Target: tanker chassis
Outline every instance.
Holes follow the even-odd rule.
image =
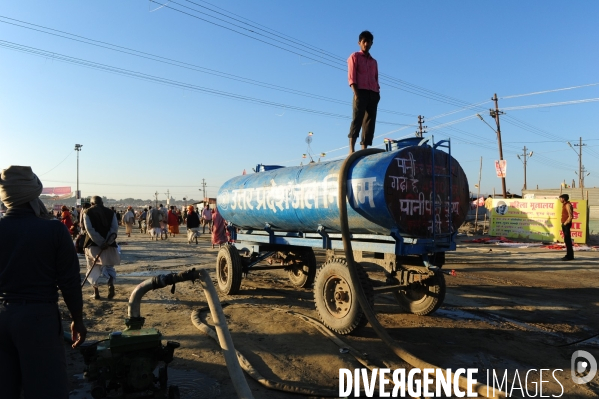
[[[450,142],[446,140],[434,143],[434,139],[412,138],[398,141],[386,140],[386,151],[360,157],[351,164],[347,173],[347,217],[352,250],[358,268],[359,282],[372,306],[375,294],[390,292],[405,311],[420,315],[431,314],[442,304],[445,295],[444,264],[446,251],[456,250],[455,236],[467,213],[469,206],[469,190],[466,175],[456,160],[451,157]],[[285,269],[292,285],[302,288],[313,287],[316,309],[323,323],[337,333],[348,334],[367,322],[353,289],[345,258],[339,216],[339,175],[343,160],[296,167],[266,167],[259,164],[254,174],[239,176],[228,181],[220,188],[217,198],[219,212],[228,221],[233,243],[220,249],[216,262],[216,273],[219,290],[225,294],[232,295],[239,293],[242,277],[252,270]],[[375,263],[386,271],[386,283],[375,287],[359,262]],[[326,262],[318,267],[313,248],[326,249]],[[271,266],[262,262],[269,259]]]

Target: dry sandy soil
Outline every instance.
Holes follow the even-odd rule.
[[[524,384],[526,372],[533,368],[528,380],[538,382],[538,369],[563,369],[555,373],[560,384],[545,371],[542,395],[566,398],[599,398],[599,375],[586,385],[576,385],[571,381],[570,358],[575,350],[586,350],[599,359],[599,272],[597,268],[599,252],[577,252],[575,262],[561,262],[562,252],[539,248],[520,248],[468,243],[472,237],[462,237],[457,251],[449,254],[444,269],[457,271],[457,277],[446,276],[447,293],[443,306],[432,315],[424,317],[403,313],[392,296],[387,293],[376,297],[375,308],[379,320],[398,343],[419,358],[443,368],[478,368],[478,381],[484,383],[489,368],[501,374],[507,369],[510,388],[517,372]],[[290,312],[300,313],[317,319],[312,290],[293,287],[283,270],[251,272],[242,282],[240,294],[233,296],[220,295],[235,346],[265,378],[335,392],[339,389],[339,368],[355,369],[363,367],[358,361],[311,325]],[[146,319],[145,326],[159,329],[167,340],[178,341],[181,345],[169,367],[169,382],[180,386],[181,398],[232,398],[236,397],[219,345],[191,324],[190,315],[193,310],[208,306],[200,283],[177,283],[174,295],[169,288],[148,292],[142,300],[141,313]],[[137,284],[155,275],[186,270],[193,267],[208,269],[213,278],[218,249],[211,249],[208,235],[202,236],[198,245],[187,245],[185,234],[157,242],[135,231],[130,238],[120,234],[123,262],[117,269],[116,297],[111,300],[92,300],[89,284],[84,289],[84,318],[89,331],[88,340],[106,339],[110,331],[124,330],[129,296]],[[346,347],[354,348],[376,366],[394,369],[412,367],[395,356],[368,325],[351,335],[340,337]],[[72,398],[91,398],[89,385],[82,379],[83,363],[80,353],[66,346]],[[248,382],[255,398],[297,398],[306,396],[270,390],[249,378]],[[373,280],[385,280],[382,268],[366,267]],[[70,324],[66,307],[61,303],[65,329]],[[203,320],[211,324],[210,312],[202,312]],[[324,254],[317,251],[317,261],[324,262]],[[85,274],[85,261],[81,258],[81,275]],[[528,383],[530,395],[534,395],[535,385]],[[521,390],[515,390],[512,397],[522,397]],[[107,288],[101,286],[101,292],[105,297]]]

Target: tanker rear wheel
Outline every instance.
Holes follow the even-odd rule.
[[[299,258],[298,262],[293,264],[288,271],[288,276],[291,283],[295,286],[301,288],[305,288],[310,287],[314,281],[317,265],[314,252],[312,248],[299,248],[291,252]]]
[[[418,315],[429,315],[438,309],[443,302],[446,291],[445,279],[442,271],[437,271],[433,276],[421,282],[416,282],[411,284],[404,290],[393,293],[401,308],[406,311]]]
[[[358,328],[367,324],[367,319],[358,302],[357,293],[353,290],[348,265],[344,259],[334,259],[325,263],[317,270],[314,285],[314,296],[316,309],[323,323],[331,330],[344,335],[349,334]],[[367,274],[360,264],[356,264],[360,283],[364,290],[368,301],[373,306],[374,304],[374,294],[372,286]]]
[[[223,293],[229,295],[233,295],[238,293],[241,285],[242,273],[242,261],[237,248],[231,245],[225,245],[218,252],[216,263],[216,276],[219,290]]]

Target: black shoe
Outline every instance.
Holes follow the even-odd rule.
[[[560,260],[565,261],[570,261],[575,259],[573,257],[565,256]]]

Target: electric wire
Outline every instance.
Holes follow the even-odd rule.
[[[593,86],[599,85],[599,83],[590,83],[592,84],[588,84],[563,88],[549,90],[534,92],[523,94],[513,95],[500,97],[499,99],[508,99],[521,97],[535,95],[550,93],[555,92],[575,89]]]
[[[302,48],[308,48],[314,51],[335,59],[338,61],[345,61],[345,59],[341,57],[331,53],[323,49],[318,48],[311,45],[307,43],[299,41],[292,37],[273,30],[262,25],[256,23],[248,19],[252,24],[243,21],[239,19],[230,17],[224,13],[219,12],[190,0],[184,0],[186,1],[200,7],[210,10],[210,11],[228,18],[241,23],[246,24],[251,27],[262,31],[274,36],[291,42],[298,45],[302,46]],[[222,9],[222,10],[231,14],[232,15],[237,15],[231,12]],[[220,8],[215,6],[211,4],[215,8]],[[204,3],[210,4],[206,2]],[[259,27],[262,26],[263,28]]]
[[[399,83],[404,84],[419,90],[423,90],[433,95],[437,95],[450,100],[458,102],[463,105],[464,104],[468,104],[466,106],[454,111],[436,116],[427,120],[431,120],[434,118],[438,118],[468,109],[476,108],[483,104],[490,102],[488,101],[477,104],[469,104],[461,100],[460,100],[434,92],[430,90],[422,88],[399,79],[391,78],[393,77],[387,77],[391,80]],[[595,101],[599,100],[599,99],[589,99],[585,100],[581,100],[559,103],[545,104],[541,104],[529,106],[513,107],[505,109],[510,110],[530,108],[534,107],[547,106],[554,106],[557,104],[569,104],[581,102],[586,102]],[[566,90],[582,87],[591,86],[596,84],[588,84],[590,85],[578,86],[569,88],[550,90],[542,92],[530,93],[522,95],[519,95],[503,97],[501,98],[510,98],[523,96],[528,95],[539,94],[547,92]],[[314,98],[325,99],[326,97],[315,95],[308,93],[297,91],[293,89],[287,89],[293,92],[297,92],[293,94],[303,93],[303,95],[314,96]],[[145,53],[154,57],[172,61],[183,64],[185,64],[178,61],[168,59],[168,58],[158,56]],[[268,86],[277,87],[277,86],[262,82],[256,82],[259,84],[263,84]],[[99,42],[107,44],[111,46],[123,48],[123,47],[118,46],[110,44],[103,42]],[[330,99],[326,99],[334,102],[341,102],[340,100]],[[229,75],[225,73],[217,71],[213,71],[224,75]],[[238,77],[234,75],[230,75],[240,79],[247,79]],[[339,57],[335,57],[340,61],[343,60]],[[137,52],[137,50],[127,49],[128,50]],[[180,12],[182,12],[171,7],[168,7]],[[85,38],[84,39],[93,41],[95,40]],[[322,53],[324,51],[319,49],[317,50]],[[194,67],[205,69],[205,68],[195,66]],[[198,4],[190,1],[189,2],[197,5]],[[402,90],[405,88],[396,87]],[[59,31],[59,32],[69,34],[69,33]],[[405,114],[408,116],[415,116],[413,115]],[[515,124],[517,126],[522,128],[522,126]],[[404,125],[407,126],[416,126],[414,125]],[[179,3],[173,2],[173,3],[181,5]],[[379,110],[385,112],[388,110]],[[389,111],[395,114],[395,111]],[[337,150],[332,150],[328,152],[336,151]],[[18,21],[25,23],[29,24],[23,21]],[[54,30],[50,28],[46,28],[46,29]],[[75,39],[65,37],[72,40]],[[112,47],[108,49],[114,50]],[[140,56],[136,54],[132,54],[132,55]],[[155,62],[159,60],[153,59]],[[282,88],[284,92],[286,88]],[[340,115],[336,115],[336,117],[340,117]],[[532,129],[524,129],[529,131]],[[13,20],[12,18],[4,17]],[[44,33],[50,33],[46,32],[40,31]],[[346,146],[341,148],[348,148]],[[86,43],[89,44],[95,44],[93,43]],[[453,123],[459,123],[457,122],[450,122]],[[209,21],[205,22],[213,23]],[[32,28],[26,27],[24,27],[30,29]],[[303,43],[302,46],[306,46]],[[139,52],[139,53],[143,54],[143,52]],[[192,63],[187,65],[193,65]],[[175,66],[181,66],[180,64]],[[396,113],[398,114],[404,114],[402,113]],[[380,123],[386,123],[381,121]],[[533,131],[533,133],[539,133]],[[1,21],[7,23],[6,21]],[[15,26],[20,26],[19,24]],[[63,37],[65,36],[57,35]],[[72,36],[77,36],[76,34]],[[104,47],[103,45],[99,47]],[[304,56],[303,54],[299,56]],[[318,61],[317,59],[313,61]],[[184,7],[186,6],[180,5]],[[348,117],[344,117],[347,119]],[[532,127],[535,129],[537,128]],[[95,41],[98,42],[100,41]],[[396,86],[391,86],[394,87]],[[315,110],[310,110],[313,111]],[[379,137],[381,136],[376,136]]]
[[[209,8],[190,0],[184,0],[195,5],[209,10],[225,17],[263,31],[278,38],[282,39],[301,46],[302,47],[293,47],[303,51],[305,47],[313,50],[341,63],[345,66],[345,59],[328,51],[312,46],[305,42],[300,41],[287,35],[282,34],[269,28],[265,29],[260,28],[255,25],[264,26],[256,23],[248,19],[242,18],[252,22],[252,25],[239,19],[230,17],[226,13],[236,15],[221,8],[225,13],[219,12]],[[383,78],[383,80],[387,79],[393,82],[404,85],[413,90],[419,90],[429,95],[437,96],[440,98],[451,101],[454,104],[461,104],[460,106],[467,104],[471,106],[469,103],[428,89],[383,73],[378,76]],[[198,10],[191,8],[187,8],[203,14],[208,15]],[[406,88],[399,88],[402,90],[406,90]],[[204,2],[213,6],[216,7],[210,3]],[[223,22],[227,22],[221,19],[219,20]],[[421,95],[421,94],[414,93],[414,94]],[[252,32],[254,31],[247,29]]]
[[[395,88],[413,94],[433,100],[456,106],[468,106],[472,104],[429,90],[408,82],[383,74],[379,74],[381,81],[386,82],[388,87]],[[198,16],[171,6],[165,5],[165,7],[170,9],[217,26],[269,45],[294,54],[299,55],[316,62],[345,72],[346,68],[345,64],[336,65],[330,64],[335,60],[325,60],[314,58],[320,56],[311,52],[307,52],[308,56],[298,53],[297,51],[306,51],[303,46],[299,48],[293,45],[285,44],[295,50],[288,49],[281,46],[236,30],[208,20]],[[201,14],[205,14],[200,11],[173,1],[170,2]],[[250,29],[233,24],[232,25],[253,33],[256,33]],[[277,39],[269,38],[269,39],[282,44],[284,43]],[[150,0],[149,1],[159,4],[156,0]],[[262,37],[268,38],[264,35],[258,34]],[[404,85],[405,87],[398,86],[397,84]],[[220,18],[212,17],[222,21]]]
[[[73,151],[71,150],[67,156],[54,167],[51,169],[41,174],[38,174],[38,176],[42,176],[47,174],[55,169],[63,163],[67,159],[72,155]]]
[[[161,56],[110,43],[89,38],[79,35],[16,19],[0,15],[0,17],[39,28],[39,29],[10,22],[0,19],[0,22],[18,27],[27,29],[98,47],[130,55],[149,60],[203,73],[248,84],[297,95],[329,102],[345,105],[351,104],[351,102],[341,100],[273,84],[239,76],[166,57]],[[380,108],[378,112],[407,116],[412,117],[417,117],[417,115],[411,114]],[[42,30],[43,28],[54,32],[49,32]]]
[[[188,89],[222,97],[230,98],[241,101],[279,108],[314,114],[341,119],[351,119],[350,116],[285,104],[270,101],[236,94],[195,85],[121,68],[82,59],[19,44],[2,40],[0,40],[0,46],[14,50],[36,55],[91,68],[163,84]],[[406,126],[406,124],[382,121],[377,121],[377,123],[400,126]]]
[[[326,62],[323,60],[318,59],[313,55],[307,56],[294,50],[288,49],[274,43],[271,43],[267,41],[236,30],[190,13],[173,7],[166,4],[164,7],[181,13],[216,26],[233,32],[249,38],[294,54],[299,55],[317,62],[339,70],[345,70],[344,68],[330,63],[331,61]],[[181,4],[171,0],[171,3],[176,4],[187,9],[198,12],[198,11],[190,7]],[[255,32],[243,27],[239,27],[241,29],[247,30],[253,33]],[[281,43],[281,41],[270,38],[268,39]],[[154,3],[159,4],[156,0],[148,0]],[[265,37],[267,36],[257,33],[256,34]],[[290,47],[295,48],[294,46],[289,45]],[[219,20],[219,18],[213,17]],[[237,27],[237,25],[231,24]],[[299,50],[306,51],[301,49]]]
[[[435,92],[392,77],[384,74],[379,74],[383,83],[386,79],[392,82],[402,84],[410,88],[422,91],[421,93],[417,93],[411,90],[391,84],[390,86],[402,90],[407,91],[413,94],[421,95],[428,98],[455,105],[458,104],[462,105],[469,104],[462,108],[467,109],[476,108],[485,103],[473,105],[458,99]],[[529,95],[547,93],[597,85],[594,83],[592,84],[584,85],[565,88],[548,90],[540,92],[529,93],[503,97],[504,98],[514,98]],[[320,54],[324,54],[328,57],[341,62],[343,59],[328,52],[316,48],[315,50]],[[197,6],[205,8],[217,13],[227,18],[232,18],[224,13],[219,12],[189,0],[185,0]],[[292,43],[302,45],[302,49],[310,45],[292,39]],[[533,107],[540,107],[540,105],[535,106],[513,107],[510,109],[523,109]],[[274,34],[277,37],[285,40],[289,40],[282,36]],[[237,19],[233,19],[239,22],[245,24],[247,23]],[[261,29],[256,27],[255,25],[247,24],[254,28]],[[438,96],[434,98],[426,94]],[[266,32],[272,35],[272,32]],[[453,112],[460,112],[459,111],[451,111]]]
[[[160,189],[160,190],[172,188],[197,188],[199,185],[173,185],[169,184],[165,185],[149,184],[124,184],[108,183],[104,183],[84,181],[79,183],[82,184],[87,185],[91,184],[96,185],[111,186],[134,187],[148,187]],[[43,180],[47,182],[58,183],[72,184],[74,181],[49,180]],[[220,188],[220,186],[206,185],[204,186],[210,188]]]
[[[526,109],[537,108],[550,107],[566,105],[578,104],[582,103],[595,102],[599,101],[599,98],[591,98],[587,99],[575,100],[559,102],[542,104],[526,105],[522,106],[506,107],[501,110],[506,111]]]

